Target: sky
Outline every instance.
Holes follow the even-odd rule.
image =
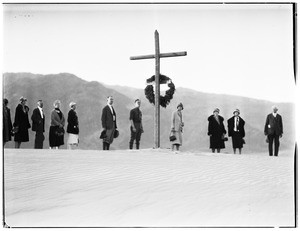
[[[131,56],[154,54],[155,50],[154,35],[156,29],[159,33],[161,53],[187,51],[187,56],[167,58],[161,58],[160,69],[161,73],[171,78],[176,87],[184,87],[203,92],[222,94],[236,95],[279,102],[295,102],[295,84],[293,70],[293,13],[291,4],[153,4],[12,4],[3,6],[3,72],[29,72],[39,74],[53,74],[68,72],[88,81],[95,80],[110,85],[119,85],[140,88],[145,88],[146,79],[155,74],[155,59],[137,60],[129,60]]]

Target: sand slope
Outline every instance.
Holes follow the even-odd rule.
[[[266,153],[242,155],[201,153],[184,152],[176,155],[168,150],[113,151],[49,150],[25,150],[5,149],[4,175],[5,179],[5,221],[11,227],[153,227],[260,227],[295,226],[294,206],[294,166],[293,153],[283,153],[278,157],[269,157]]]

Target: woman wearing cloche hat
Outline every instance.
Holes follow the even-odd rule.
[[[22,96],[20,99],[20,102],[16,108],[15,113],[15,118],[13,126],[15,131],[15,139],[14,137],[15,144],[15,148],[20,148],[21,143],[24,142],[28,142],[29,140],[29,136],[28,129],[32,127],[31,126],[29,122],[28,112],[29,114],[29,107],[25,104],[27,104],[27,100],[26,98]]]
[[[226,131],[223,123],[224,119],[223,117],[219,115],[220,110],[217,108],[213,110],[213,115],[209,116],[208,119],[209,123],[208,128],[208,134],[210,137],[210,148],[211,148],[213,153],[214,153],[216,148],[218,153],[220,152],[220,149],[224,149],[225,148],[225,144],[224,142],[226,138],[224,138],[226,133]]]
[[[69,149],[73,149],[77,147],[78,147],[79,139],[79,126],[78,117],[76,111],[76,103],[74,102],[72,102],[69,104],[70,110],[68,113],[68,117],[67,122],[68,120],[67,131],[68,135],[67,148]]]
[[[178,150],[179,152],[179,147],[182,146],[182,137],[183,127],[184,125],[182,116],[183,104],[181,103],[179,103],[177,107],[177,110],[172,113],[171,122],[171,131],[170,140],[172,147],[172,151],[174,151],[175,147],[177,152]],[[171,137],[174,137],[172,140]]]
[[[227,124],[228,122],[228,135],[232,137],[232,145],[234,153],[235,155],[236,153],[236,152],[237,147],[239,150],[239,154],[241,154],[241,151],[245,142],[243,138],[245,137],[245,132],[244,128],[245,122],[240,116],[240,111],[241,110],[237,109],[233,111],[234,116],[229,119],[228,118]]]

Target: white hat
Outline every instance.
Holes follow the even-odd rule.
[[[235,109],[233,113],[233,115],[236,111],[237,112],[240,114],[240,110],[239,109]]]
[[[75,105],[77,104],[74,102],[72,102],[69,104],[70,108]]]

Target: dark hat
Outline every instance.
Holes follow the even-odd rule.
[[[107,137],[106,132],[106,130],[104,130],[101,132],[100,139],[103,139]]]
[[[220,113],[219,112],[221,111],[217,108],[215,109],[214,109],[213,113],[216,112]]]
[[[240,114],[240,110],[239,109],[235,109],[233,113],[233,115],[236,111],[237,112]]]
[[[184,109],[183,106],[182,102],[181,104],[180,102],[177,107],[177,108],[180,107],[182,108],[182,111]]]

